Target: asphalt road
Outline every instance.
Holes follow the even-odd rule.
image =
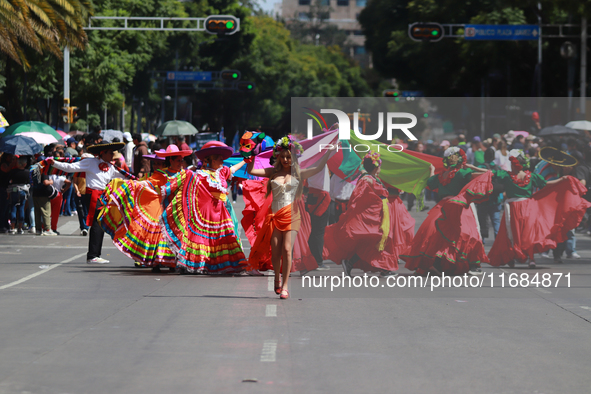
[[[321,287],[303,289],[300,274],[292,274],[291,299],[280,301],[269,286],[272,277],[231,277],[181,276],[165,272],[158,274],[135,267],[105,239],[103,256],[111,260],[109,265],[86,265],[87,238],[78,235],[75,217],[59,220],[63,236],[53,237],[26,235],[0,235],[0,393],[379,393],[590,393],[591,380],[591,237],[578,235],[578,249],[583,258],[557,266],[550,260],[537,259],[538,268],[499,269],[486,266],[482,287],[389,287],[385,279],[371,279],[378,287],[340,288]],[[509,274],[525,274],[528,279],[551,273],[551,286],[509,287]],[[331,270],[309,273],[314,276],[341,275],[341,267],[330,263]],[[402,268],[400,277],[410,282],[409,272]],[[427,214],[413,212],[419,223]],[[505,275],[505,288],[501,287],[500,276]],[[564,276],[570,273],[570,287]]]

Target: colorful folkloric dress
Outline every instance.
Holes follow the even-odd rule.
[[[406,262],[405,267],[410,270],[416,270],[418,274],[424,275],[432,268],[437,260],[441,260],[441,271],[451,275],[459,275],[468,272],[471,264],[476,265],[488,261],[482,241],[474,203],[485,201],[492,192],[492,172],[487,172],[471,180],[473,171],[469,169],[452,169],[428,179],[427,186],[432,190],[437,190],[438,194],[442,198],[438,204],[430,210],[427,217],[418,230],[412,242],[400,258]]]
[[[495,171],[496,178],[504,185],[507,198],[504,205],[505,209],[498,234],[488,256],[491,265],[496,266],[504,265],[514,260],[525,262],[528,257],[533,260],[534,254],[543,252],[556,248],[557,244],[567,240],[569,231],[577,227],[584,215],[587,208],[591,207],[591,203],[587,202],[583,197],[587,190],[576,178],[569,176],[565,180],[553,185],[546,186],[546,181],[541,175],[527,172],[526,179],[520,180],[505,171]],[[542,189],[532,195],[535,188]]]
[[[162,194],[166,207],[160,219],[160,224],[164,236],[169,246],[177,257],[177,268],[188,273],[223,274],[239,273],[246,268],[246,260],[241,246],[238,241],[232,218],[226,207],[228,181],[232,176],[230,168],[221,166],[218,170],[209,170],[185,171],[177,176],[172,178],[168,184],[162,188]]]
[[[285,184],[272,180],[265,179],[260,181],[250,180],[243,183],[243,194],[246,206],[243,215],[242,224],[248,239],[252,246],[248,261],[248,269],[267,270],[273,269],[271,259],[271,246],[270,242],[273,231],[276,227],[279,231],[297,231],[296,237],[293,248],[292,266],[291,271],[308,271],[316,269],[318,265],[309,248],[308,241],[311,230],[310,218],[301,199],[295,199],[295,195],[299,181],[292,176],[290,182]],[[271,182],[271,194],[266,197],[267,182]]]
[[[405,241],[410,241],[414,232],[414,220],[410,218],[398,196],[389,196],[388,191],[379,180],[370,175],[366,174],[359,179],[350,199],[346,210],[341,215],[338,222],[325,228],[324,246],[328,258],[337,264],[341,264],[342,260],[349,260],[356,255],[360,258],[351,266],[367,272],[376,272],[381,270],[394,271],[398,270],[398,262],[399,254]]]
[[[105,232],[111,236],[114,244],[120,251],[131,259],[147,267],[163,266],[172,268],[176,267],[175,256],[162,235],[159,219],[163,211],[160,190],[177,172],[167,169],[158,169],[149,177],[142,181],[111,182],[102,196],[105,204],[100,213],[98,219]]]

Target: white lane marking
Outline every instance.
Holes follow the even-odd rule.
[[[0,285],[0,290],[2,290],[20,284],[29,280],[35,277],[43,274],[57,267],[75,260],[81,257],[86,255],[86,252],[72,257],[59,263],[51,265],[47,268],[25,277],[21,279],[11,283],[1,286]]]
[[[277,317],[277,305],[271,304],[267,305],[266,306],[266,317]]]
[[[591,312],[591,307],[585,306],[581,306],[579,307],[587,310],[590,310]]]
[[[88,249],[88,246],[62,246],[53,244],[49,245],[28,245],[6,244],[2,244],[0,246],[4,248],[29,249],[84,249]],[[118,249],[114,246],[103,246],[102,249]]]
[[[268,291],[274,291],[274,276],[269,276],[268,279]]]
[[[262,362],[275,362],[276,360],[277,341],[275,340],[266,340],[263,345],[263,348],[261,353],[260,360]]]
[[[78,221],[70,221],[57,228],[59,234],[70,235],[77,230],[79,230],[80,225]]]
[[[553,293],[544,289],[538,288],[536,288],[534,289],[542,293],[546,294],[550,294]]]

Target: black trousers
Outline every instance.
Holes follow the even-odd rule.
[[[310,236],[308,242],[311,252],[315,259],[318,265],[321,265],[323,261],[323,256],[324,236],[326,227],[328,224],[329,212],[328,208],[320,217],[314,214],[310,214],[311,224],[311,231]]]
[[[100,200],[97,204],[92,223],[89,233],[89,240],[87,256],[88,260],[101,256],[103,240],[104,236],[104,231],[100,225],[97,219],[100,209]],[[83,196],[89,200],[87,206],[89,206],[90,200],[90,196],[91,195],[87,194]]]

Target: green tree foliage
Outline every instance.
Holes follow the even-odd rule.
[[[48,52],[60,57],[61,53],[60,46],[66,44],[74,47],[83,48],[86,42],[86,35],[82,28],[86,23],[93,11],[91,2],[84,0],[62,0],[58,1],[46,0],[0,0],[0,51],[6,55],[13,61],[27,68],[29,67],[24,47],[32,48],[39,53]]]
[[[534,73],[537,60],[537,41],[471,41],[447,38],[435,43],[412,41],[408,36],[408,24],[415,22],[438,22],[444,24],[537,24],[537,1],[516,2],[488,0],[474,2],[422,0],[372,0],[361,13],[359,18],[367,38],[366,45],[372,53],[375,68],[385,77],[398,79],[403,89],[422,89],[429,95],[464,95],[479,96],[484,88],[485,94],[493,96],[530,96],[534,91]],[[544,95],[566,95],[566,63],[559,55],[560,40],[545,39],[543,49]],[[572,16],[579,18],[578,13],[591,9],[589,1],[578,2],[566,0],[562,1],[542,1],[542,23],[566,23],[569,10]],[[576,19],[570,23],[580,23]],[[555,78],[564,75],[561,79]]]
[[[141,109],[143,131],[153,131],[159,122],[172,119],[172,101],[164,101],[163,96],[174,96],[173,83],[164,83],[165,71],[219,71],[225,69],[241,70],[242,80],[254,81],[256,88],[253,92],[195,89],[184,84],[179,91],[179,108],[177,118],[182,119],[192,107],[192,121],[198,126],[208,124],[214,132],[225,126],[229,137],[235,130],[262,126],[272,131],[285,132],[289,127],[290,100],[292,96],[340,96],[369,95],[370,91],[363,78],[361,70],[346,58],[338,46],[303,44],[293,38],[283,24],[265,16],[251,16],[253,5],[235,0],[206,0],[184,3],[173,0],[147,0],[140,2],[133,0],[97,0],[94,4],[98,16],[141,16],[200,17],[219,14],[236,15],[241,21],[241,32],[230,36],[220,37],[202,32],[108,31],[88,31],[88,44],[85,50],[73,50],[71,54],[70,92],[72,105],[79,106],[82,119],[87,119],[91,127],[102,121],[105,107],[108,114],[108,128],[116,128],[121,126],[118,120],[124,104],[127,111],[126,129],[131,130],[130,116],[133,111],[135,125]],[[13,81],[16,87],[12,102],[22,105],[23,93],[27,92],[28,117],[46,120],[47,100],[52,101],[52,119],[59,119],[57,112],[61,104],[63,80],[63,63],[54,57],[33,53],[32,71],[26,74],[12,67]],[[0,62],[0,75],[6,75],[3,68],[4,63]],[[6,102],[8,95],[0,95],[0,102]],[[163,101],[165,105],[165,118],[161,119]],[[191,102],[193,107],[180,105],[185,101]],[[11,122],[20,120],[13,116]],[[87,103],[91,111],[86,113]]]

